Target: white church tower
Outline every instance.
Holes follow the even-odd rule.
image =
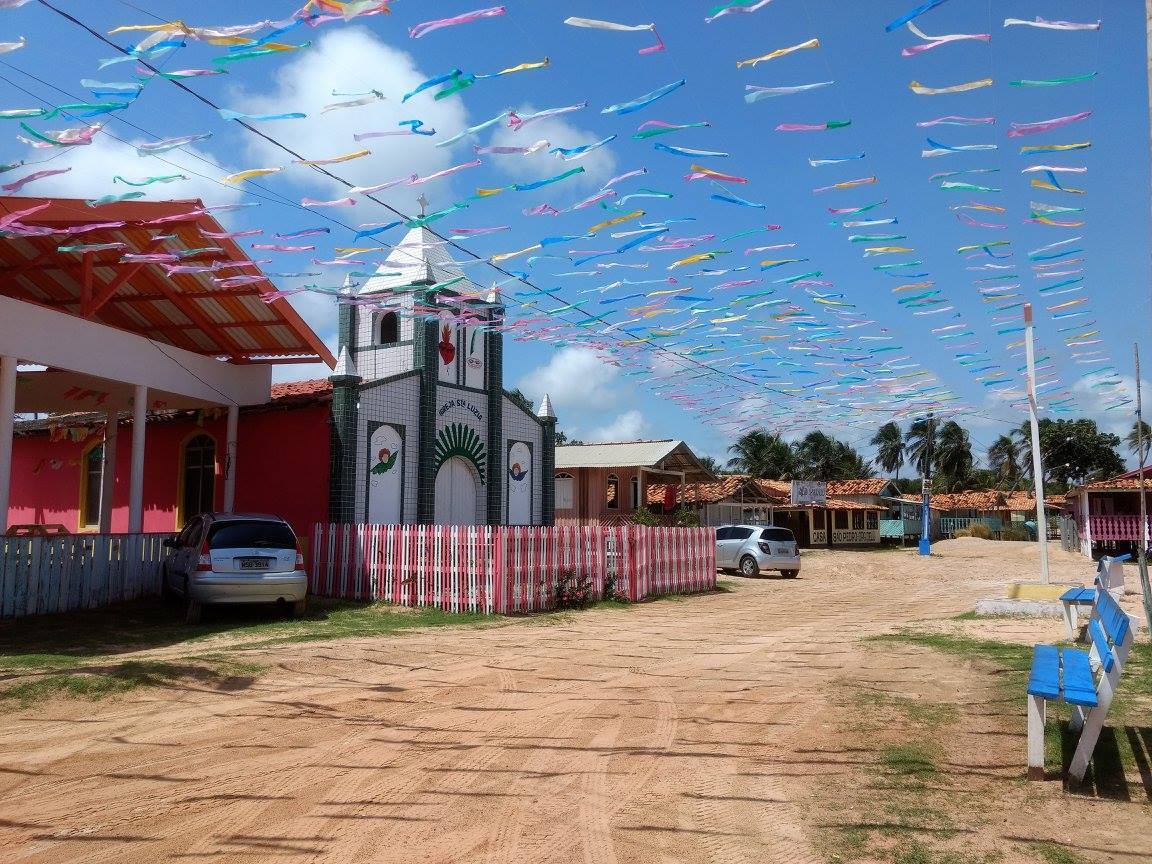
[[[336,522],[448,524],[553,524],[555,417],[532,415],[503,391],[503,308],[497,291],[478,287],[453,260],[453,246],[423,226],[411,229],[375,273],[358,290],[350,283],[340,301],[339,350],[341,361],[333,377],[333,456],[330,516]]]

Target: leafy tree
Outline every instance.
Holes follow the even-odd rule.
[[[835,480],[869,478],[875,475],[870,463],[849,445],[821,431],[812,431],[794,446],[794,450],[797,462],[797,474],[804,479],[819,480]]]
[[[949,420],[940,427],[933,455],[934,468],[947,489],[962,488],[971,475],[974,463],[969,433],[956,422]]]
[[[989,466],[995,477],[995,483],[999,485],[1010,484],[1015,485],[1021,479],[1023,472],[1021,464],[1022,458],[1022,450],[1017,439],[1007,434],[1002,434],[988,448],[987,455]]]
[[[525,411],[530,414],[535,415],[534,402],[531,400],[517,388],[506,393],[509,399],[519,406]]]
[[[1147,422],[1139,421],[1134,421],[1131,430],[1126,436],[1125,441],[1130,452],[1134,455],[1138,457],[1141,437],[1140,427],[1143,427],[1143,444],[1144,446],[1146,455],[1152,442],[1152,427]]]
[[[555,442],[557,446],[570,445],[582,445],[586,442],[574,438],[570,439],[566,433],[558,430],[555,437]]]
[[[926,419],[918,419],[911,424],[906,434],[906,456],[922,477],[927,475],[933,455],[937,430],[934,421]]]
[[[757,478],[772,479],[790,479],[793,473],[796,461],[791,447],[777,435],[765,430],[753,430],[744,435],[728,448],[733,457],[729,462],[729,467]]]
[[[723,473],[721,464],[711,456],[703,455],[698,457],[699,462],[708,470],[712,473],[718,475]]]
[[[899,479],[899,473],[906,460],[906,451],[903,433],[897,423],[890,421],[881,426],[870,442],[877,449],[876,463],[881,469]]]
[[[1125,463],[1116,450],[1122,443],[1119,436],[1099,430],[1094,419],[1084,418],[1075,420],[1043,418],[1038,423],[1045,484],[1066,488],[1089,477],[1101,479],[1124,473]],[[1031,429],[1029,423],[1025,423],[1012,433],[1021,448],[1021,465],[1024,474],[1030,478],[1032,473]]]

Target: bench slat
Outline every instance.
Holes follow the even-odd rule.
[[[1030,695],[1043,697],[1047,699],[1060,699],[1059,673],[1060,667],[1059,649],[1055,646],[1047,645],[1035,645],[1028,689]]]
[[[1119,645],[1125,640],[1130,626],[1130,621],[1117,602],[1107,591],[1101,591],[1097,601],[1098,615],[1112,644]]]
[[[1086,603],[1087,602],[1094,602],[1096,593],[1095,589],[1089,588],[1070,588],[1060,596],[1060,600],[1066,602]]]
[[[1091,668],[1088,653],[1075,649],[1065,648],[1062,653],[1063,669],[1063,698],[1066,703],[1088,707],[1096,707],[1098,703],[1094,678]]]
[[[1111,672],[1114,662],[1113,650],[1108,641],[1106,633],[1098,620],[1092,619],[1089,623],[1089,634],[1098,654],[1104,672]]]

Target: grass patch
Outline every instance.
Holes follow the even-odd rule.
[[[217,690],[236,690],[249,686],[262,669],[259,665],[227,659],[199,658],[195,663],[133,660],[104,665],[81,666],[70,672],[51,672],[20,682],[0,691],[0,709],[25,708],[43,700],[56,697],[86,698],[95,701],[142,687],[168,686],[207,687]]]
[[[898,777],[910,778],[921,781],[935,777],[939,774],[934,755],[924,748],[914,745],[897,745],[886,748],[881,754],[880,764],[889,772]]]
[[[1047,842],[1035,844],[1032,849],[1038,860],[1051,864],[1088,864],[1082,856],[1056,844]]]
[[[1032,646],[1008,643],[956,634],[903,630],[896,633],[867,637],[866,642],[886,644],[907,644],[930,648],[968,659],[978,659],[1012,672],[1027,673],[1031,666]]]
[[[875,690],[859,689],[853,697],[854,704],[861,708],[889,709],[900,713],[909,722],[933,731],[941,727],[958,721],[960,717],[959,709],[954,704],[932,702],[896,696]]]

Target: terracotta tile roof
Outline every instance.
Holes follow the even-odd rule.
[[[828,481],[828,495],[832,496],[847,495],[879,495],[891,481],[885,478],[873,478],[869,479],[859,479],[836,481]]]
[[[689,484],[684,487],[684,495],[677,501],[693,505],[713,504],[730,498],[739,499],[742,490],[745,495],[745,503],[751,506],[764,505],[782,509],[790,507],[791,483],[786,481],[750,478],[746,475],[722,475],[719,482],[704,484]],[[859,510],[885,510],[884,506],[859,503],[837,499],[829,502],[828,509]],[[645,497],[649,505],[662,504],[665,499],[666,486],[662,484],[652,484],[647,487]],[[818,506],[814,509],[825,509]]]
[[[940,493],[932,496],[932,507],[948,511],[969,509],[979,511],[1024,511],[1035,510],[1035,500],[1033,495],[1021,491],[1005,492],[994,490],[973,490],[957,493]],[[1048,502],[1048,506],[1060,506]]]
[[[332,384],[326,379],[312,379],[300,381],[272,384],[269,406],[284,407],[315,403],[327,402],[331,400],[332,392]]]
[[[1138,476],[1121,475],[1121,476],[1105,480],[1095,481],[1077,488],[1091,490],[1137,491],[1140,487]],[[1152,487],[1152,470],[1147,474],[1146,487]]]
[[[331,383],[326,379],[312,379],[301,381],[272,384],[268,402],[259,405],[243,406],[240,413],[266,411],[271,409],[303,407],[313,404],[323,404],[331,401]],[[37,434],[59,426],[101,425],[105,424],[105,414],[101,412],[74,412],[66,414],[56,414],[41,418],[16,421],[15,427],[16,434]],[[178,420],[197,414],[192,410],[170,410],[149,413],[148,423]],[[132,419],[121,416],[120,423],[130,423]]]

